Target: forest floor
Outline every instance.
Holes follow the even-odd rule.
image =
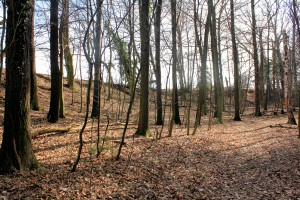
[[[72,94],[69,89],[65,88],[65,109],[66,117],[55,124],[48,123],[46,119],[49,103],[49,80],[43,76],[39,76],[39,95],[41,110],[31,112],[33,130],[54,127],[73,127],[70,131],[63,133],[51,133],[38,136],[32,140],[35,154],[41,165],[39,170],[17,174],[0,176],[0,199],[300,199],[300,142],[296,126],[286,125],[287,119],[286,115],[274,116],[271,112],[267,112],[261,117],[254,117],[251,113],[253,109],[249,109],[241,122],[232,121],[232,115],[224,111],[224,124],[217,124],[213,118],[210,131],[208,116],[203,117],[202,124],[195,135],[187,135],[187,129],[185,125],[175,125],[171,137],[167,137],[168,123],[163,128],[161,140],[154,139],[156,134],[162,128],[153,125],[154,114],[150,113],[151,138],[133,137],[136,126],[137,111],[138,105],[134,108],[122,153],[119,161],[115,160],[121,134],[124,126],[123,122],[127,107],[125,102],[124,111],[118,119],[117,105],[121,105],[116,99],[123,96],[115,90],[115,102],[102,102],[103,106],[100,127],[101,144],[104,144],[102,153],[96,158],[97,122],[89,119],[88,125],[84,133],[84,144],[80,162],[75,173],[70,172],[78,151],[78,134],[83,122],[85,112],[80,112],[80,89],[76,89],[73,95],[74,100],[71,104]],[[0,124],[3,122],[3,106],[1,106]],[[1,102],[3,105],[3,87],[1,87]],[[2,127],[0,137],[2,142]]]

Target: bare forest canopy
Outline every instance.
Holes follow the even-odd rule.
[[[122,82],[125,75],[126,59],[130,47],[132,52],[139,54],[140,43],[139,26],[139,16],[138,1],[114,1],[111,3],[105,0],[102,5],[102,21],[101,26],[102,36],[101,42],[104,80],[108,82],[108,67],[111,60],[113,73],[112,78],[115,83]],[[184,65],[183,72],[179,72],[178,78],[183,79],[180,83],[179,87],[186,87],[188,79],[190,80],[195,88],[200,78],[200,67],[201,67],[199,51],[196,46],[196,39],[194,27],[194,20],[197,21],[199,36],[203,37],[208,9],[207,1],[194,1],[177,1],[178,13],[177,26],[178,56],[179,67]],[[256,37],[259,38],[260,29],[262,33],[264,59],[269,61],[272,66],[272,43],[277,42],[277,49],[283,54],[282,34],[285,29],[289,36],[289,45],[292,49],[292,39],[298,36],[293,36],[292,1],[269,0],[257,1],[255,7],[256,13],[257,29],[257,33]],[[250,1],[235,1],[235,16],[236,38],[238,47],[239,61],[239,69],[244,88],[247,84],[247,79],[250,74],[250,85],[254,88],[254,78],[253,55],[251,35],[252,22],[251,20]],[[80,72],[79,67],[82,68],[83,78],[88,79],[88,66],[82,50],[82,44],[84,33],[91,17],[98,7],[91,2],[91,5],[87,5],[87,1],[73,0],[70,2],[69,21],[68,25],[70,30],[70,47],[73,55],[73,62],[76,67],[75,72],[76,77],[80,78]],[[230,24],[230,7],[228,1],[221,0],[216,3],[218,43],[224,83],[226,85],[226,78],[229,84],[233,85],[233,63],[231,47]],[[37,64],[37,72],[50,74],[49,35],[50,1],[37,1],[35,8],[35,29]],[[166,0],[163,4],[161,23],[161,57],[163,88],[166,86],[167,77],[172,57],[171,48],[171,27],[170,2]],[[154,57],[155,51],[154,25],[155,17],[155,7],[157,3],[154,0],[150,6],[150,22],[152,26],[149,31],[151,32],[150,43],[152,53],[151,60],[150,78],[153,88],[155,79],[154,73],[155,67]],[[94,48],[92,44],[95,37],[94,24],[89,33],[92,54]],[[213,68],[209,66],[207,72],[209,77],[208,81],[211,82]],[[194,73],[193,80],[190,79],[192,72],[192,66],[194,66]],[[211,65],[211,56],[208,56],[207,61],[208,65]],[[130,44],[130,36],[134,37],[134,44]],[[196,6],[197,12],[196,20],[194,14],[194,6]],[[208,48],[210,52],[211,46],[209,41]],[[128,22],[131,16],[132,23]],[[133,15],[128,15],[130,10]],[[60,6],[59,13],[63,9]],[[138,57],[138,55],[131,55],[132,59],[133,56]],[[112,53],[112,60],[109,59]],[[112,52],[109,51],[111,46]],[[169,81],[170,86],[172,81]]]

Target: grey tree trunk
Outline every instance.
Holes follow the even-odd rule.
[[[138,128],[136,132],[137,135],[149,136],[150,132],[149,131],[149,90],[149,70],[150,42],[150,38],[149,11],[149,0],[140,0],[139,2],[140,16],[140,26],[141,48],[141,60],[140,71],[141,75],[140,90],[140,110],[139,117]]]
[[[284,57],[284,86],[286,86],[282,89],[284,89],[284,104],[286,108],[287,112],[289,109],[289,99],[290,95],[289,86],[289,62],[288,42],[288,38],[287,34],[284,29],[283,35],[283,39]]]
[[[256,37],[256,24],[255,7],[254,0],[251,0],[251,5],[252,23],[252,36],[254,60],[255,80],[255,116],[260,116],[262,115],[260,109],[260,88],[259,90],[260,83],[259,66],[258,53]]]
[[[96,34],[95,43],[94,42],[95,50],[95,54],[94,73],[94,86],[93,101],[92,106],[91,117],[98,117],[100,114],[100,101],[101,81],[101,76],[100,72],[101,66],[101,44],[100,46],[101,40],[101,25],[102,11],[101,11],[103,0],[97,0],[97,10],[98,8],[97,14],[97,18],[95,30]]]
[[[264,53],[263,38],[263,28],[260,28],[259,31],[259,40],[260,56],[260,66],[259,70],[260,78],[260,98],[262,102],[261,106],[265,105],[264,104],[264,81],[265,83],[264,78],[264,67],[265,63],[264,59],[265,59]]]
[[[185,72],[184,67],[183,48],[182,27],[181,28],[182,24],[181,25],[179,24],[176,25],[178,49],[179,51],[177,55],[178,55],[177,63],[177,67],[179,78],[180,91],[182,91],[181,94],[182,96],[185,92],[186,86]]]
[[[177,76],[176,72],[177,66],[177,44],[176,40],[177,38],[176,34],[177,24],[177,16],[176,18],[177,12],[176,5],[177,1],[175,0],[171,0],[171,6],[172,34],[172,56],[173,60],[172,65],[172,81],[173,85],[172,92],[173,90],[172,105],[172,124],[173,122],[176,124],[181,124],[180,116],[179,111],[178,95],[177,80]],[[171,131],[171,129],[169,132],[170,135]]]
[[[62,13],[64,20],[64,25],[63,23],[64,28],[63,30],[64,48],[64,55],[65,65],[67,73],[67,86],[73,90],[74,84],[74,73],[73,56],[71,52],[70,46],[69,27],[69,18],[70,14],[69,9],[70,0],[63,0],[62,2],[63,8]]]
[[[216,31],[216,18],[215,7],[213,4],[213,0],[209,0],[209,8],[211,11],[212,22],[211,25],[211,46],[212,50],[213,68],[213,74],[215,86],[214,84],[215,93],[216,109],[215,115],[217,118],[219,123],[223,123],[222,115],[223,107],[223,100],[222,87],[220,73],[219,65],[218,52],[217,36]]]
[[[276,83],[277,69],[276,71],[277,65],[277,63],[275,42],[273,42],[272,45],[272,62],[273,60],[272,67],[272,88],[273,92],[272,90],[273,95],[272,93],[273,99],[273,111],[274,115],[275,115],[279,114],[277,112],[278,108],[277,101],[277,96]]]
[[[290,93],[291,95],[289,80],[291,79],[290,75],[291,77],[289,62],[289,56],[288,41],[288,37],[286,32],[284,30],[283,35],[284,54],[284,76],[284,86],[285,84],[284,93],[284,103],[286,107],[288,119],[288,122],[286,123],[296,125],[296,121],[294,117],[293,110],[293,109],[290,105]]]
[[[195,128],[194,126],[193,134],[195,134],[199,125],[201,120],[201,116],[206,106],[207,88],[206,83],[207,85],[207,67],[206,62],[207,64],[208,43],[209,34],[211,23],[211,14],[210,9],[207,15],[207,18],[205,26],[204,39],[204,43],[202,48],[201,40],[200,36],[198,32],[198,24],[197,22],[198,18],[198,14],[196,8],[196,1],[194,0],[194,26],[196,38],[196,43],[200,53],[201,61],[201,73],[200,82],[198,90],[197,104],[197,108],[195,122]]]
[[[271,86],[270,73],[270,54],[269,56],[270,48],[270,13],[268,13],[268,25],[267,29],[268,27],[267,42],[267,60],[266,77],[265,75],[267,84],[264,100],[265,98],[264,105],[264,110],[268,110],[268,106],[270,97]]]
[[[300,86],[299,84],[298,89],[298,109],[299,107],[298,112],[298,134],[299,132],[298,137],[299,139],[300,137],[300,88],[299,90]]]

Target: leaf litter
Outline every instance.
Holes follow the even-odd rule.
[[[97,138],[96,125],[90,122],[84,134],[84,144],[82,156],[76,172],[71,174],[70,170],[78,152],[78,129],[73,129],[67,133],[49,134],[39,136],[32,140],[35,154],[41,165],[39,170],[10,175],[0,175],[0,193],[1,199],[158,199],[300,199],[300,141],[297,137],[298,133],[296,128],[285,128],[277,124],[285,124],[287,119],[286,115],[274,116],[268,113],[264,116],[256,118],[250,115],[244,116],[242,122],[234,122],[229,114],[225,115],[224,124],[213,124],[208,131],[208,120],[205,116],[202,125],[194,135],[186,135],[188,130],[183,126],[174,126],[173,137],[167,137],[167,125],[165,125],[162,135],[162,139],[156,140],[154,135],[156,127],[150,122],[153,137],[148,138],[140,137],[136,138],[132,137],[137,126],[131,125],[127,132],[126,144],[123,148],[120,161],[115,160],[123,125],[122,123],[116,123],[109,128],[103,150],[97,159],[96,154],[96,146],[95,142]],[[65,89],[66,107],[66,117],[54,126],[65,126],[72,123],[80,126],[85,113],[79,113],[78,104],[70,104],[71,92]],[[53,126],[47,122],[44,118],[47,113],[48,98],[42,98],[42,111],[32,113],[33,120],[32,127],[36,128]],[[100,135],[104,137],[105,126],[101,126]],[[48,90],[40,90],[45,96],[50,94]],[[136,107],[133,113],[138,112]],[[100,124],[105,124],[105,119]],[[153,115],[150,119],[154,119]]]

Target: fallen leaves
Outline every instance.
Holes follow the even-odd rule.
[[[71,129],[68,133],[41,135],[33,140],[33,146],[35,153],[42,167],[36,171],[4,176],[0,176],[0,199],[153,199],[295,199],[300,198],[300,141],[297,137],[297,129],[283,128],[276,124],[285,124],[286,116],[274,116],[268,115],[258,118],[245,115],[242,122],[233,122],[228,114],[224,116],[224,124],[214,124],[208,132],[207,120],[204,116],[202,125],[195,135],[186,136],[186,127],[174,126],[173,137],[167,137],[167,124],[162,134],[162,139],[156,141],[154,137],[149,139],[141,137],[136,139],[132,137],[135,131],[135,126],[129,127],[126,142],[119,161],[115,161],[116,153],[124,124],[113,123],[107,133],[106,139],[100,141],[105,143],[100,157],[96,158],[95,141],[97,140],[96,123],[90,123],[84,134],[84,146],[81,160],[75,173],[69,171],[76,157],[78,149],[78,130]],[[67,109],[67,118],[61,120],[59,125],[67,126],[72,123],[80,126],[84,114],[77,112],[77,104]],[[42,117],[47,115],[45,111],[41,111],[42,114],[34,113],[33,128],[38,128],[50,126]],[[100,134],[103,138],[106,120],[101,125]],[[66,93],[68,98],[72,98],[70,93]],[[153,131],[158,127],[151,127]]]

